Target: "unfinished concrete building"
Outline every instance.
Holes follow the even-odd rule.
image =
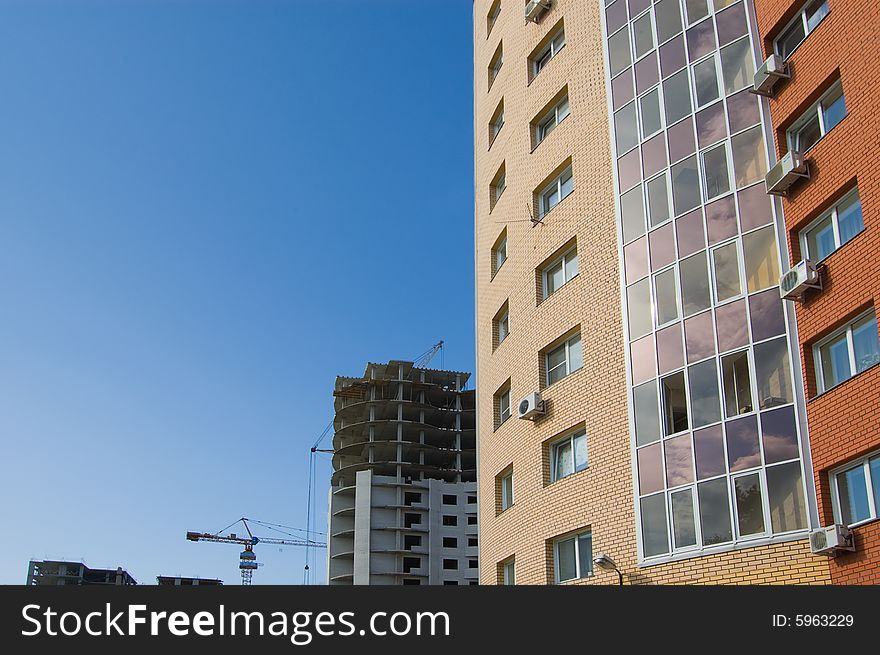
[[[33,560],[29,562],[27,581],[28,586],[36,585],[41,586],[76,585],[137,585],[135,579],[126,571],[120,567],[116,569],[92,569],[80,562],[58,561],[51,560],[43,561]]]
[[[218,586],[223,585],[223,581],[219,579],[178,576],[157,576],[157,582],[158,586]]]
[[[328,583],[333,585],[370,584],[406,585],[441,584],[478,584],[475,393],[465,389],[470,373],[418,368],[412,362],[391,361],[386,364],[369,363],[363,377],[337,377],[334,394],[335,402],[333,471],[328,507]]]

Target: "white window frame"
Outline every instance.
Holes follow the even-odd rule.
[[[500,502],[500,511],[503,512],[510,508],[515,503],[515,497],[513,479],[513,471],[512,469],[507,473],[500,476],[501,493]]]
[[[689,72],[691,84],[692,112],[695,116],[698,111],[713,104],[725,98],[725,91],[723,81],[723,73],[720,60],[720,49],[716,49],[712,53],[689,65]],[[713,60],[715,69],[717,97],[703,104],[698,104],[697,89],[697,80],[695,72],[695,68],[709,59]]]
[[[745,278],[744,254],[741,239],[735,237],[709,247],[709,271],[711,288],[712,300],[715,307],[734,302],[746,296],[747,285]],[[734,243],[737,256],[737,271],[739,279],[740,293],[723,300],[718,298],[716,268],[714,262],[715,253],[720,249]]]
[[[854,527],[866,524],[880,518],[880,509],[875,502],[873,490],[873,481],[871,476],[870,461],[880,457],[880,451],[876,451],[836,468],[828,473],[832,491],[832,507],[835,523],[843,523],[838,477],[843,474],[860,466],[864,467],[869,514],[868,518],[849,524],[848,527]]]
[[[565,46],[566,44],[564,27],[563,25],[551,39],[550,42],[535,55],[532,60],[532,79],[538,76],[542,70],[546,67]],[[561,43],[557,42],[561,39]]]
[[[828,218],[830,218],[834,242],[834,248],[825,256],[827,257],[835,252],[848,242],[841,242],[839,223],[839,207],[855,199],[861,204],[858,188],[854,188],[835,203],[831,209],[823,213],[817,218],[800,231],[799,238],[801,246],[801,251],[807,259],[811,259],[815,263],[823,260],[816,258],[809,250],[808,234]],[[862,230],[853,235],[853,238],[865,230],[864,221],[863,217],[863,223]]]
[[[575,246],[567,251],[544,267],[542,271],[542,294],[544,300],[560,289],[573,279],[579,275],[579,261],[577,247]],[[563,274],[563,284],[549,292],[550,284],[550,271],[561,265]]]
[[[729,421],[756,414],[759,408],[759,404],[757,388],[756,370],[755,363],[753,359],[753,351],[750,347],[746,347],[725,352],[719,356],[718,365],[718,371],[720,382],[720,387],[721,413],[724,421]],[[728,415],[727,408],[727,395],[725,386],[724,369],[724,361],[729,358],[745,353],[749,379],[749,387],[751,410],[743,412],[739,411],[740,402],[737,402],[737,413],[732,415]],[[738,396],[735,400],[739,401]]]
[[[497,326],[497,344],[500,345],[507,337],[510,333],[509,328],[509,309],[500,316],[496,322]],[[505,326],[505,330],[502,336],[502,326]]]
[[[876,323],[876,310],[872,307],[817,343],[813,347],[813,356],[817,379],[817,388],[820,394],[839,386],[860,373],[877,365],[876,363],[869,366],[860,372],[856,364],[853,337],[853,325],[873,315]],[[848,358],[850,369],[850,376],[829,387],[825,387],[825,381],[821,355],[822,349],[839,340],[842,336],[846,339]]]
[[[681,290],[680,275],[678,271],[678,262],[663,269],[659,270],[651,275],[652,308],[654,321],[657,329],[670,325],[682,319],[683,312],[681,304],[682,303]],[[660,276],[668,273],[672,270],[672,278],[674,283],[675,291],[674,295],[676,308],[676,317],[660,324],[659,309],[660,305],[659,300],[659,295],[657,287],[657,281]]]
[[[503,44],[501,44],[489,64],[489,82],[488,86],[490,90],[501,70],[504,63],[503,50]]]
[[[790,151],[797,151],[803,154],[814,147],[838,124],[849,114],[846,110],[840,121],[831,128],[827,128],[823,103],[831,96],[839,91],[846,109],[846,100],[841,81],[838,80],[807,110],[798,118],[786,132],[786,139]],[[800,149],[798,142],[799,132],[818,115],[820,135],[815,143],[805,149]]]
[[[501,12],[502,4],[501,0],[496,0],[490,8],[489,12],[487,15],[487,38],[488,38]]]
[[[773,52],[777,54],[781,55],[780,48],[781,37],[786,33],[800,20],[804,31],[804,36],[801,40],[792,50],[787,56],[786,60],[790,58],[799,47],[805,42],[807,38],[823,21],[830,11],[830,7],[827,6],[827,0],[825,0],[826,12],[814,26],[810,28],[806,15],[807,9],[813,2],[813,0],[807,0],[794,18],[785,25],[773,42]]]
[[[585,428],[580,428],[552,442],[549,447],[550,467],[550,475],[551,483],[554,483],[565,478],[587,469],[589,466],[589,455],[587,451],[587,460],[579,467],[576,458],[576,440],[582,438],[586,443],[587,437]],[[572,454],[573,472],[565,475],[560,475],[558,469],[558,449],[567,443],[570,446]]]
[[[583,344],[580,331],[567,339],[559,345],[547,350],[544,355],[544,360],[546,372],[546,385],[549,386],[564,379],[573,373],[583,368]],[[565,373],[558,380],[551,382],[550,378],[551,370],[549,362],[551,354],[558,352],[558,351],[564,348],[564,359],[562,363],[553,368],[553,371],[563,366],[565,367]],[[578,340],[581,345],[581,366],[576,369],[571,369],[571,354],[572,342]]]
[[[704,203],[708,203],[725,196],[736,190],[736,183],[732,163],[732,145],[729,140],[724,139],[719,142],[712,145],[700,151],[699,157],[700,175],[702,187],[701,190]],[[727,190],[713,196],[709,197],[708,185],[706,179],[706,172],[707,168],[704,159],[706,154],[720,148],[724,148],[728,186]]]
[[[505,423],[511,416],[511,392],[509,388],[498,396],[499,410],[499,419],[500,417],[499,427]],[[506,400],[506,416],[505,413],[505,398]]]
[[[554,571],[554,579],[556,584],[592,577],[593,573],[592,566],[592,561],[590,571],[586,572],[581,571],[580,556],[580,536],[589,535],[592,549],[592,536],[591,531],[587,530],[579,533],[558,538],[553,541]],[[576,572],[576,577],[572,578],[560,579],[559,566],[559,545],[571,540],[574,540],[574,557]]]
[[[661,83],[647,91],[637,98],[637,130],[640,137],[640,142],[646,141],[652,137],[662,132],[666,129],[665,107],[662,87]],[[643,129],[644,125],[643,120],[642,101],[653,92],[657,93],[659,116],[659,129],[650,133],[646,133]]]
[[[557,102],[538,122],[536,126],[536,146],[543,142],[556,127],[566,118],[570,115],[570,104],[569,97],[567,94]],[[565,107],[564,113],[562,112],[563,104]]]
[[[568,166],[552,181],[542,189],[539,195],[539,212],[541,219],[545,216],[557,206],[574,191],[573,168]],[[571,189],[568,194],[562,196],[563,185],[564,181],[571,179]],[[553,193],[557,193],[559,197],[555,204],[548,206],[549,198]]]
[[[503,237],[492,250],[493,255],[494,269],[495,275],[498,272],[507,260],[507,238]]]
[[[502,584],[508,586],[516,585],[515,564],[515,558],[510,558],[502,562]]]
[[[757,539],[764,539],[772,535],[772,519],[770,512],[768,490],[766,479],[766,466],[760,465],[744,471],[739,471],[729,476],[729,501],[732,512],[732,528],[736,542],[746,542]],[[747,535],[741,534],[739,513],[736,498],[736,480],[741,477],[745,477],[751,475],[758,475],[761,494],[761,505],[764,528],[763,532],[752,533]]]
[[[658,40],[657,33],[653,11],[646,11],[630,19],[631,33],[631,56],[634,64],[642,59],[658,48]],[[635,22],[643,18],[644,16],[648,16],[648,24],[650,25],[652,42],[652,47],[645,53],[641,55],[637,55],[635,31]]]
[[[491,135],[490,146],[497,138],[504,126],[504,110],[505,109],[501,108],[497,115],[490,123]]]

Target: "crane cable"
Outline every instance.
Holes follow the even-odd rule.
[[[312,578],[310,563],[315,564],[315,559],[313,551],[311,534],[318,534],[314,528],[315,514],[313,510],[313,506],[316,500],[316,495],[313,491],[316,483],[315,478],[315,460],[318,447],[331,431],[335,423],[331,420],[316,440],[310,450],[309,467],[309,475],[307,495],[306,540],[308,542],[305,548],[305,563],[303,573],[303,585],[311,584]]]

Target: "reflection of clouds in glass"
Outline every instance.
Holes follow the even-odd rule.
[[[696,431],[694,435],[695,454],[697,474],[699,479],[704,479],[725,473],[724,451],[722,430],[720,424],[705,429]]]
[[[726,424],[727,433],[728,459],[731,472],[759,466],[761,462],[758,440],[756,417],[751,417],[730,422]]]
[[[749,301],[754,341],[759,341],[785,333],[785,329],[783,308],[778,292],[774,289],[769,290],[752,296]]]
[[[794,407],[788,407],[762,414],[761,421],[765,457],[766,463],[772,463],[797,458],[799,454],[796,431],[794,411]]]
[[[719,346],[722,352],[745,345],[748,341],[748,331],[745,316],[745,300],[738,301],[725,305],[716,309],[716,318]]]
[[[685,323],[686,343],[689,363],[700,360],[715,354],[714,339],[711,314],[708,312],[689,319]]]
[[[670,487],[689,483],[693,481],[693,476],[691,464],[691,451],[690,438],[687,434],[683,436],[668,440],[665,444],[666,464],[667,482]]]

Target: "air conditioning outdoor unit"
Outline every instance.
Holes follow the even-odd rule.
[[[520,419],[524,419],[533,420],[537,417],[545,414],[545,404],[539,392],[533,392],[521,400],[518,406],[518,415]]]
[[[549,0],[530,0],[525,6],[525,16],[526,20],[536,23],[539,22],[540,17],[544,11],[549,10],[550,6]]]
[[[819,273],[815,265],[809,260],[802,260],[780,278],[780,297],[785,300],[800,300],[807,289],[821,289],[821,282]]]
[[[767,97],[772,97],[772,90],[775,84],[781,79],[786,79],[790,78],[790,74],[788,64],[778,54],[771,54],[754,75],[753,93]]]
[[[768,194],[777,195],[786,195],[790,187],[800,178],[809,178],[808,164],[804,159],[802,154],[795,151],[790,151],[768,172],[765,178],[766,190]]]
[[[842,551],[854,552],[856,550],[852,531],[846,525],[836,524],[811,531],[810,538],[811,551],[815,554],[823,554],[833,556]]]

